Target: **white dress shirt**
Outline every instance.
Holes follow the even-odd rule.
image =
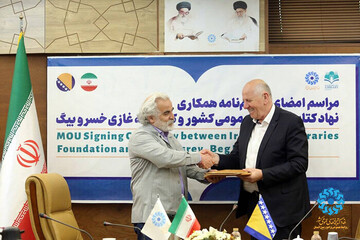
[[[269,113],[261,123],[254,119],[252,121],[256,124],[252,131],[251,137],[250,137],[248,145],[246,158],[245,165],[246,168],[256,168],[257,157],[260,145],[267,129],[275,111],[275,108],[273,104]],[[257,183],[244,182],[244,189],[248,192],[252,193],[254,191],[259,191]]]

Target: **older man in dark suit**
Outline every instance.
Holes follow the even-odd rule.
[[[244,118],[240,128],[240,133],[231,153],[227,155],[219,155],[211,153],[215,160],[216,169],[244,169],[251,175],[240,177],[242,181],[238,203],[237,217],[246,214],[250,216],[261,194],[278,229],[274,239],[287,239],[290,232],[306,213],[310,210],[310,205],[306,173],[308,166],[308,143],[303,122],[299,116],[275,106],[273,102],[270,88],[263,80],[255,79],[245,84],[242,93],[245,109],[249,110],[249,115]],[[301,233],[301,226],[294,231],[292,238]]]

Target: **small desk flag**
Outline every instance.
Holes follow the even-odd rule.
[[[161,202],[159,198],[158,198],[149,216],[146,221],[144,226],[141,232],[147,236],[153,239],[162,240],[168,240],[169,236],[172,235],[168,232],[169,226],[170,228],[171,223]]]
[[[184,196],[183,196],[179,207],[172,223],[168,231],[184,239],[192,234],[195,230],[200,230],[200,225],[193,212],[189,205]]]
[[[261,195],[260,195],[258,203],[255,208],[244,230],[246,232],[257,239],[262,240],[272,240],[275,235],[277,230],[263,199]]]

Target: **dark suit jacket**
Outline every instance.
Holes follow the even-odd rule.
[[[276,225],[282,227],[297,223],[310,209],[310,204],[306,173],[308,166],[308,143],[303,122],[299,116],[280,108],[276,107],[273,117],[261,143],[257,157],[256,168],[262,169],[263,175],[263,179],[258,182],[259,190]],[[231,153],[227,155],[220,155],[220,161],[217,169],[241,169],[245,168],[245,164],[248,142],[255,124],[249,115],[244,118],[240,128],[240,133]],[[237,217],[246,214],[247,210],[248,194],[246,194],[241,183],[240,193],[238,203]]]

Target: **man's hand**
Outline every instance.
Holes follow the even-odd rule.
[[[245,34],[243,34],[239,39],[239,40],[243,40],[247,39],[247,35]]]
[[[200,153],[201,157],[201,161],[197,164],[200,168],[207,169],[212,167],[213,166],[213,162],[212,157],[208,154],[206,154]]]
[[[199,152],[202,154],[211,156],[213,164],[214,165],[218,165],[219,161],[219,155],[207,149],[204,149]]]
[[[184,39],[184,37],[185,37],[183,33],[177,33],[176,38],[177,39]]]
[[[252,183],[254,183],[260,180],[262,180],[263,176],[262,171],[261,169],[249,168],[247,168],[242,170],[246,171],[250,173],[250,175],[239,175],[239,179],[240,178],[244,181]]]

